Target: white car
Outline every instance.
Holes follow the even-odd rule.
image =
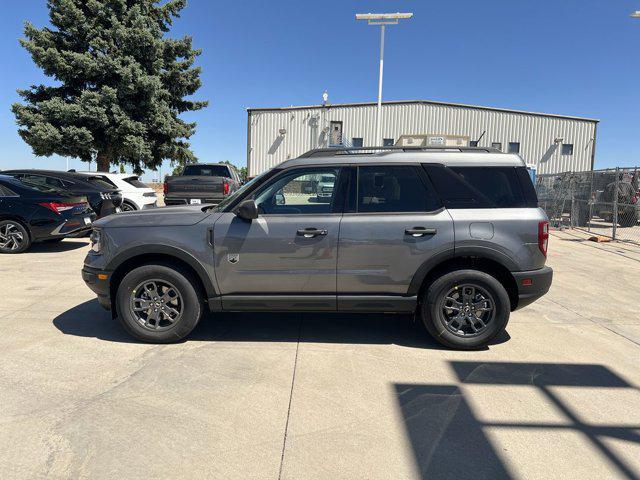
[[[99,175],[103,177],[121,191],[123,198],[123,202],[121,206],[121,211],[131,211],[152,208],[157,206],[157,195],[154,189],[151,188],[140,180],[138,175],[134,174],[106,173],[107,172],[76,172],[90,174],[94,176]]]

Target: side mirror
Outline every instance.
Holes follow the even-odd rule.
[[[236,216],[244,220],[250,221],[254,219],[258,218],[258,208],[255,201],[252,199],[248,199],[241,202],[235,211]]]

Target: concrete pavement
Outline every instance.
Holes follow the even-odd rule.
[[[552,233],[549,263],[557,271],[551,293],[540,301],[512,315],[507,334],[483,352],[456,352],[440,348],[406,317],[375,315],[228,314],[205,318],[189,340],[177,345],[158,346],[135,343],[99,306],[78,273],[89,243],[84,239],[66,240],[58,245],[37,245],[29,254],[0,256],[0,406],[0,478],[198,478],[243,479],[598,478],[640,478],[640,327],[637,286],[640,275],[640,249],[621,244],[593,244],[576,232]]]

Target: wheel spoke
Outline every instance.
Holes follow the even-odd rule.
[[[130,308],[132,313],[140,325],[147,329],[155,331],[159,331],[172,328],[174,324],[182,318],[183,310],[183,301],[179,290],[174,286],[163,280],[155,279],[142,282],[133,290],[130,302]]]
[[[483,287],[470,283],[462,283],[455,286],[448,292],[444,296],[441,304],[443,319],[447,329],[451,332],[458,336],[473,336],[480,335],[487,327],[494,317],[495,313],[495,306],[492,296]]]

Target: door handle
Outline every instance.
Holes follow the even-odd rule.
[[[297,230],[297,234],[298,236],[302,236],[306,238],[313,238],[317,236],[324,236],[328,234],[328,231],[325,229],[307,228],[305,229],[301,229]]]
[[[437,229],[433,228],[418,227],[414,227],[409,229],[405,229],[405,235],[409,235],[413,237],[422,237],[428,235],[434,235],[437,233]]]

